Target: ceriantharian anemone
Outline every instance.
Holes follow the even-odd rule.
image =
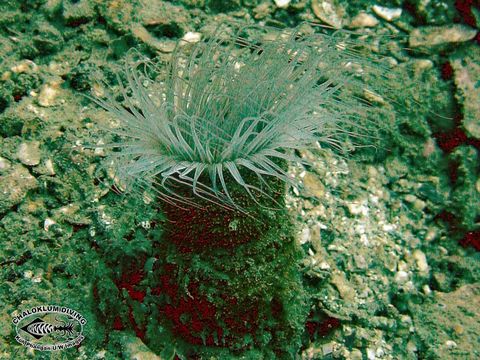
[[[269,196],[267,179],[273,177],[290,184],[296,182],[279,163],[292,162],[305,163],[294,151],[322,145],[345,150],[351,138],[362,134],[371,108],[361,97],[367,90],[363,77],[366,70],[383,73],[385,69],[357,52],[354,41],[350,43],[344,33],[322,33],[309,26],[310,31],[301,31],[302,27],[285,30],[224,24],[210,38],[193,45],[181,41],[167,66],[147,60],[130,61],[125,68],[126,84],[120,83],[120,98],[108,91],[105,97],[93,99],[102,107],[113,114],[119,122],[119,128],[110,130],[121,137],[121,141],[112,145],[119,149],[110,156],[118,177],[123,183],[135,186],[151,186],[163,200],[177,204],[196,205],[196,199],[202,198],[227,207],[240,208],[229,192],[231,183],[238,185],[256,202],[260,195]],[[180,185],[191,189],[192,197],[176,190]]]

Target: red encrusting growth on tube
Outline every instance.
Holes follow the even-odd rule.
[[[313,314],[311,314],[310,319],[306,322],[305,326],[308,334],[311,341],[314,341],[316,336],[325,337],[329,335],[333,331],[341,326],[340,320],[336,318],[328,316],[320,320],[312,319]]]
[[[480,251],[480,230],[476,230],[478,231],[473,231],[467,232],[464,236],[460,241],[460,245],[464,247],[472,246],[475,250]]]
[[[158,306],[162,318],[170,321],[173,333],[188,342],[195,345],[220,346],[224,347],[235,343],[235,338],[249,333],[253,336],[258,327],[258,304],[254,302],[250,304],[239,304],[236,298],[226,294],[221,294],[227,310],[221,311],[222,317],[218,319],[219,309],[199,293],[199,283],[191,281],[188,286],[187,292],[183,291],[177,284],[176,278],[178,270],[177,266],[173,264],[166,264],[159,270],[163,273],[159,276],[159,283],[151,289],[151,295],[157,297],[166,296],[169,300],[161,302]],[[138,285],[144,277],[143,271],[132,269],[128,272],[121,275],[120,280],[116,282],[118,289],[126,289],[131,300],[143,303],[147,292],[138,289]],[[145,329],[136,323],[131,304],[128,305],[128,322],[135,332],[137,336],[143,340],[145,336]],[[122,322],[118,315],[113,322],[113,329],[121,330],[129,325]],[[281,311],[274,302],[272,306],[272,314],[276,310]],[[224,334],[224,329],[228,329],[228,334]]]

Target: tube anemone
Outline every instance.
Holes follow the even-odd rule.
[[[125,69],[126,82],[120,84],[119,97],[107,92],[106,97],[93,99],[117,118],[120,127],[110,130],[120,136],[120,141],[111,145],[116,148],[107,164],[113,163],[119,179],[136,187],[149,187],[158,193],[163,220],[161,238],[152,237],[153,247],[138,250],[134,257],[121,254],[112,261],[113,282],[119,291],[116,297],[100,278],[97,287],[104,296],[99,306],[107,321],[116,328],[130,327],[150,346],[159,352],[174,350],[181,358],[229,358],[234,354],[249,358],[294,358],[301,345],[311,301],[297,267],[303,253],[295,240],[295,230],[284,202],[287,183],[296,184],[287,171],[288,162],[306,162],[294,151],[320,145],[343,151],[354,136],[364,136],[364,125],[372,108],[360,98],[365,89],[363,77],[369,67],[378,73],[382,68],[365,60],[343,36],[301,32],[300,28],[281,31],[264,28],[224,25],[206,41],[195,44],[180,43],[166,67],[143,59]]]

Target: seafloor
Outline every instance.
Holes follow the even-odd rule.
[[[119,249],[135,253],[133,238],[147,238],[157,214],[149,201],[136,203],[114,186],[116,179],[98,179],[96,169],[108,151],[100,146],[107,142],[99,128],[108,127],[109,116],[83,95],[90,93],[96,73],[111,75],[121,72],[124,56],[132,46],[147,55],[168,59],[179,39],[194,41],[223,21],[238,21],[291,28],[304,21],[364,32],[382,41],[370,42],[371,50],[398,63],[398,82],[390,88],[402,94],[402,111],[397,112],[375,149],[357,150],[344,159],[328,151],[305,151],[302,155],[314,163],[309,167],[291,166],[291,172],[302,179],[303,187],[289,190],[288,205],[298,228],[298,240],[306,254],[301,268],[314,300],[298,359],[480,359],[480,181],[479,177],[480,125],[480,9],[477,1],[439,1],[253,0],[16,0],[1,0],[0,9],[0,359],[160,359],[132,332],[106,329],[95,310],[95,298],[92,284],[104,267],[105,257]],[[30,350],[16,342],[12,318],[22,310],[41,304],[59,304],[76,310],[88,319],[81,346],[53,353]]]

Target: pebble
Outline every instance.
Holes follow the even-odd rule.
[[[453,349],[457,347],[457,343],[455,341],[451,340],[447,340],[445,343],[446,347],[449,349]]]
[[[414,61],[414,69],[417,76],[426,71],[427,70],[432,69],[434,65],[432,60],[428,59],[419,59]]]
[[[9,169],[11,166],[11,162],[6,159],[2,157],[0,157],[0,173],[2,173]]]
[[[354,254],[354,259],[356,267],[360,269],[366,269],[368,268],[368,264],[364,256],[360,254],[356,254],[355,256]]]
[[[0,178],[0,213],[21,202],[29,190],[37,187],[38,185],[37,181],[29,172],[26,168],[19,164],[13,166],[9,173],[1,177]]]
[[[10,79],[12,74],[11,71],[6,71],[0,76],[0,80],[5,81],[9,80]]]
[[[453,329],[456,335],[462,335],[464,332],[465,331],[463,326],[459,324],[455,324],[453,327]]]
[[[125,336],[121,339],[125,345],[124,353],[126,358],[138,360],[161,360],[161,358],[157,355],[152,352],[139,338],[135,338],[130,336]]]
[[[341,298],[348,301],[352,301],[355,297],[356,294],[354,289],[348,284],[348,282],[343,274],[339,274],[337,273],[332,275],[331,279],[331,283],[335,285],[340,294]]]
[[[458,58],[452,59],[451,64],[454,70],[454,78],[457,89],[457,98],[462,99],[463,113],[462,124],[468,134],[476,139],[480,139],[480,92],[478,79],[480,79],[480,50],[478,46],[474,45],[469,48],[467,54]]]
[[[429,295],[433,292],[432,291],[430,287],[429,288],[429,284],[428,286],[427,284],[423,286],[422,289],[424,294],[428,296]]]
[[[422,200],[411,194],[407,194],[405,197],[405,201],[406,201],[412,204],[414,208],[420,211],[421,211],[426,207],[426,203]]]
[[[38,66],[32,61],[30,60],[26,60],[21,63],[12,67],[11,70],[12,72],[17,73],[22,73],[35,72],[38,70]]]
[[[143,228],[147,230],[151,228],[151,224],[150,221],[142,221],[140,224],[142,228]]]
[[[327,262],[323,261],[324,262],[321,262],[318,266],[319,269],[324,270],[330,270],[331,268],[331,267]]]
[[[105,149],[104,145],[105,145],[104,141],[101,139],[97,142],[98,148],[97,146],[94,150],[94,154],[101,157],[105,157],[106,155]]]
[[[39,164],[41,155],[40,152],[40,143],[37,141],[32,141],[30,142],[25,142],[21,143],[17,152],[17,158],[24,164],[28,166],[35,166]]]
[[[424,48],[431,49],[444,44],[465,42],[472,39],[476,36],[477,32],[476,30],[464,25],[458,24],[452,24],[454,25],[442,26],[428,26],[416,28],[410,33],[409,40],[409,46],[413,48]]]
[[[377,348],[376,353],[375,353],[378,358],[382,358],[385,354],[385,351],[381,348]]]
[[[46,218],[44,222],[44,230],[48,232],[49,228],[53,225],[57,223],[53,220],[49,218]]]
[[[376,358],[376,353],[374,349],[368,348],[366,350],[367,355],[367,359],[370,360],[375,360]]]
[[[272,8],[269,2],[264,2],[260,4],[253,9],[254,18],[258,20],[266,18],[270,13],[272,9]]]
[[[325,23],[337,29],[343,28],[343,20],[345,15],[345,11],[336,1],[332,0],[312,0],[312,9],[316,17]]]
[[[87,225],[91,223],[91,220],[87,216],[83,215],[78,204],[72,203],[64,206],[53,211],[54,218],[57,220],[64,220],[72,224]]]
[[[54,169],[52,160],[51,159],[47,159],[44,164],[45,170],[46,170],[46,174],[52,176],[56,174]]]
[[[360,350],[355,348],[351,351],[350,355],[350,359],[353,360],[362,360],[363,358],[363,356]]]
[[[402,13],[402,9],[400,8],[390,8],[377,5],[374,5],[372,8],[376,15],[377,15],[387,21],[392,21],[399,18],[400,17]]]
[[[384,224],[382,228],[383,231],[387,232],[391,232],[395,230],[396,228],[396,226],[392,224]]]
[[[348,203],[347,206],[348,208],[350,213],[353,215],[360,215],[367,216],[369,211],[369,209],[367,205],[366,205],[364,201],[356,201],[358,202]]]
[[[37,99],[39,105],[43,107],[50,107],[55,105],[56,101],[55,101],[58,95],[59,91],[60,82],[55,82],[48,84],[44,84],[41,89]]]
[[[381,105],[385,105],[386,103],[382,96],[379,95],[371,90],[365,88],[363,91],[363,94],[364,96],[368,101],[376,103]]]
[[[334,348],[334,343],[330,342],[331,343],[324,344],[322,347],[322,352],[323,356],[325,356],[329,355],[333,352]]]
[[[304,227],[301,232],[300,235],[299,241],[302,245],[310,241],[310,228],[308,227]]]
[[[412,325],[412,318],[410,316],[406,315],[401,315],[400,320],[403,326],[408,327]]]
[[[292,0],[274,0],[275,4],[278,8],[287,8],[289,5],[291,1]]]
[[[96,354],[95,355],[95,359],[104,359],[106,355],[106,349],[105,351],[104,349],[100,351]]]
[[[188,32],[183,36],[182,40],[189,43],[196,43],[200,41],[202,36],[202,34],[198,32]]]
[[[315,175],[311,173],[306,173],[303,179],[304,186],[308,193],[318,198],[322,198],[324,196],[325,192],[325,187],[318,177],[318,176]]]
[[[398,271],[395,276],[394,278],[395,282],[399,284],[403,284],[407,282],[409,277],[408,273],[404,271]]]
[[[176,46],[176,42],[171,40],[165,41],[161,41],[154,37],[145,27],[140,24],[136,24],[132,26],[132,34],[138,39],[152,48],[161,52],[165,53],[169,53],[173,52]]]
[[[430,138],[428,139],[427,139],[423,146],[423,149],[422,154],[424,157],[428,157],[433,154],[434,154],[436,149],[436,145],[435,141],[431,138]]]
[[[429,267],[427,261],[426,256],[422,251],[417,249],[413,253],[413,257],[415,260],[419,271],[423,273],[427,273],[429,269]]]
[[[354,17],[351,21],[349,25],[352,28],[361,28],[370,27],[374,27],[380,22],[372,15],[368,14],[364,12],[360,12],[359,14]]]

